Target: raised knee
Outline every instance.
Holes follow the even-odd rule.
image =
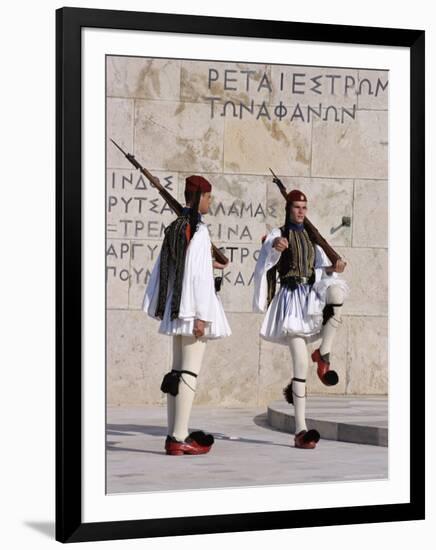
[[[343,289],[338,285],[332,285],[328,287],[326,295],[326,303],[330,304],[337,305],[343,304],[345,296],[344,293]]]

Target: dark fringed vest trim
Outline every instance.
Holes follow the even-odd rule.
[[[171,320],[177,319],[179,312],[183,280],[186,251],[188,244],[188,240],[186,234],[186,229],[189,223],[189,216],[180,216],[165,229],[165,235],[161,251],[158,303],[156,308],[155,315],[158,319],[163,319],[166,304],[168,289],[168,285],[170,274],[174,271],[174,279],[173,294],[171,304]]]
[[[277,268],[278,267],[274,266],[268,270],[266,275],[267,277],[267,306],[269,307],[270,304],[275,295],[276,291],[277,273]]]

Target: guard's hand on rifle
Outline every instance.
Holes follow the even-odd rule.
[[[287,238],[281,237],[276,237],[273,243],[273,248],[278,251],[282,252],[289,247],[289,244]]]
[[[334,266],[330,266],[325,268],[325,271],[329,274],[333,272],[341,273],[344,271],[347,264],[348,263],[341,259],[338,259],[335,264]]]
[[[199,338],[204,336],[205,328],[205,321],[198,319],[194,319],[194,324],[193,333],[196,338]]]
[[[217,262],[219,261],[213,260],[213,268],[215,269],[219,269],[223,270],[224,268],[228,266],[228,264],[224,264]]]
[[[341,273],[344,271],[347,264],[348,263],[341,259],[338,259],[334,267],[334,271],[340,273]]]

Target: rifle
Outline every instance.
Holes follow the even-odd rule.
[[[310,221],[306,216],[304,219],[304,226],[310,238],[323,249],[329,259],[332,263],[333,268],[335,266],[337,261],[341,259],[340,255],[330,246],[324,237],[320,234],[318,230]],[[269,169],[273,177],[273,182],[276,183],[283,197],[287,200],[287,193],[286,188],[282,182],[274,173],[270,167]]]
[[[161,196],[175,213],[178,217],[182,214],[183,207],[161,184],[158,178],[154,176],[145,168],[140,164],[132,154],[126,152],[111,138],[112,143],[120,150],[130,163],[146,177],[152,186],[156,187]],[[213,256],[217,262],[226,265],[229,261],[227,257],[214,245],[212,243],[212,250]]]

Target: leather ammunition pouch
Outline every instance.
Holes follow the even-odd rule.
[[[220,291],[222,283],[223,277],[221,276],[217,276],[214,278],[215,292],[217,293]]]

